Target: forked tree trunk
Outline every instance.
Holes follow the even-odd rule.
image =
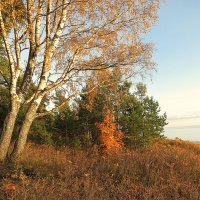
[[[7,115],[4,121],[3,129],[1,134],[0,143],[0,161],[4,161],[8,152],[9,147],[11,140],[15,125],[20,106],[20,102],[16,100],[13,100],[11,104],[11,106],[10,110]]]
[[[37,106],[33,103],[32,103],[29,108],[26,114],[22,125],[20,129],[18,138],[15,143],[14,147],[9,159],[10,159],[11,162],[17,162],[20,157],[25,147],[25,146],[27,139],[28,134],[32,123],[34,121],[36,112],[37,110]]]

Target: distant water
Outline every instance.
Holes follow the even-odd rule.
[[[170,119],[168,120],[169,124],[166,126],[164,135],[168,137],[168,138],[172,138],[172,139],[177,137],[183,139],[183,140],[196,141],[200,141],[200,117],[189,117],[187,118],[178,118]]]

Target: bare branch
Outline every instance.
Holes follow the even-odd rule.
[[[4,81],[0,83],[1,84],[6,85],[4,86],[8,87],[10,86],[10,82],[9,81],[2,71],[0,69],[0,73],[2,77],[4,80]]]

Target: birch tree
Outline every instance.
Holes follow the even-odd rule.
[[[10,108],[5,120],[0,140],[0,160],[5,160],[19,111],[23,106],[27,105],[27,110],[12,152],[9,158],[14,162],[20,157],[26,143],[29,130],[34,119],[52,113],[62,106],[67,102],[63,102],[59,107],[50,106],[50,111],[43,113],[38,112],[38,108],[41,102],[44,97],[51,99],[58,90],[65,92],[66,100],[69,101],[78,96],[83,86],[94,70],[103,70],[109,68],[119,68],[123,71],[124,75],[135,75],[139,73],[145,73],[154,67],[152,60],[152,44],[144,42],[142,38],[156,22],[158,18],[159,0],[81,0],[21,0],[23,6],[19,7],[19,0],[2,0],[0,3],[0,32],[6,51],[7,58],[9,62],[9,69],[10,79],[8,87],[10,95]],[[31,83],[35,84],[36,88],[31,96],[27,96]],[[21,84],[18,78],[22,79]]]

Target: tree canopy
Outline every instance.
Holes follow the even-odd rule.
[[[94,71],[119,68],[124,76],[134,76],[137,74],[143,74],[154,68],[154,63],[152,59],[153,48],[151,43],[144,43],[143,37],[157,21],[158,17],[159,0],[127,0],[123,1],[119,0],[107,0],[103,1],[95,0],[82,1],[76,0],[26,0],[16,1],[4,0],[0,2],[0,32],[5,50],[8,63],[9,91],[9,109],[5,119],[0,141],[0,160],[4,160],[7,154],[11,139],[16,125],[16,121],[21,108],[25,106],[26,109],[14,148],[11,154],[10,159],[14,161],[18,159],[23,151],[31,125],[36,118],[44,116],[61,108],[70,100],[81,94],[86,83],[90,78]],[[66,101],[49,111],[39,109],[44,99],[48,97],[49,103],[58,91],[62,92],[66,98]],[[30,92],[32,83],[35,89]]]

